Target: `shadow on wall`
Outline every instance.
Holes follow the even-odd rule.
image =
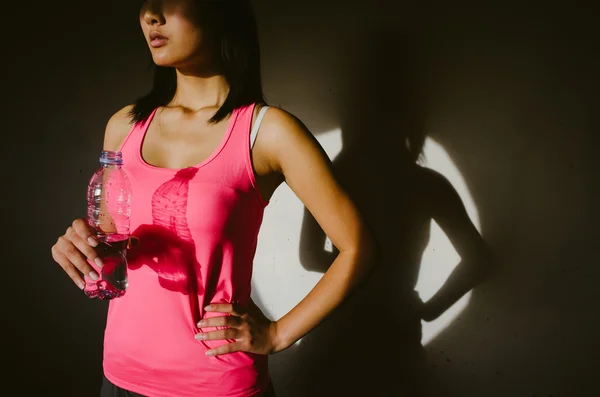
[[[272,358],[272,364],[287,362],[286,384],[275,384],[279,392],[286,396],[334,396],[430,395],[428,371],[421,342],[421,319],[435,319],[476,283],[481,275],[482,255],[487,255],[486,247],[468,216],[456,191],[444,177],[432,170],[417,165],[425,140],[425,104],[422,99],[425,87],[421,76],[423,59],[413,39],[395,31],[379,31],[364,39],[365,47],[348,49],[347,62],[358,59],[364,63],[346,77],[350,79],[344,86],[351,90],[343,96],[348,102],[341,105],[340,121],[343,147],[333,164],[337,176],[358,206],[376,237],[383,258],[373,274],[334,314],[298,344]],[[432,219],[438,223],[462,255],[478,259],[458,266],[444,289],[444,294],[424,304],[415,290],[423,254],[428,243]],[[326,237],[310,213],[305,211],[300,244],[300,260],[306,270],[324,273],[335,258],[336,251],[325,249]]]
[[[411,10],[402,2],[386,2],[390,9],[374,9],[383,2],[374,1],[373,7],[357,10],[349,3],[335,11],[319,9],[317,18],[307,14],[313,9],[303,1],[304,14],[298,18],[316,40],[296,38],[296,29],[273,45],[272,32],[287,28],[282,22],[267,35],[273,52],[290,47],[295,54],[311,54],[308,60],[283,52],[268,60],[267,69],[281,87],[283,102],[275,102],[299,115],[317,135],[340,126],[343,140],[342,153],[334,159],[335,169],[375,231],[385,257],[375,275],[330,318],[296,346],[271,358],[276,388],[281,396],[483,396],[584,395],[597,386],[595,372],[598,350],[592,346],[598,324],[597,253],[598,151],[597,116],[597,40],[589,12],[582,8],[545,5],[543,14],[537,7],[514,2],[459,4],[439,2]],[[420,344],[420,303],[414,289],[431,222],[442,208],[464,220],[462,209],[445,207],[456,194],[443,178],[415,166],[410,151],[403,151],[408,135],[418,150],[426,132],[442,146],[460,170],[478,210],[481,230],[501,263],[491,280],[473,290],[465,310],[423,348]],[[322,274],[334,257],[323,250],[325,236],[307,212],[302,225],[300,256],[305,268]],[[399,27],[392,35],[372,35],[362,47],[356,42],[356,27],[386,25]],[[338,64],[337,48],[331,42],[356,44]],[[464,235],[440,224],[453,241]],[[353,70],[357,60],[365,59],[362,69]],[[403,55],[397,64],[389,53]],[[322,60],[321,68],[314,67],[315,59]]]

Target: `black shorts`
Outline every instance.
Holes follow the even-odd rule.
[[[102,387],[101,388],[100,397],[145,397],[145,396],[132,392],[128,391],[117,386],[112,383],[105,377],[103,377]],[[276,397],[274,389],[272,384],[270,384],[268,390],[262,397]]]

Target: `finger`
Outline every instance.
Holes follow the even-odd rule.
[[[88,224],[82,219],[77,219],[73,222],[72,227],[75,232],[83,241],[87,241],[92,247],[96,247],[98,243],[92,230]]]
[[[64,255],[57,250],[55,245],[52,249],[52,254],[53,258],[61,267],[73,281],[77,285],[79,289],[83,289],[85,287],[85,283],[80,273]]]
[[[73,233],[70,237],[73,244],[87,259],[95,263],[98,267],[102,267],[103,265],[102,259],[99,257],[98,253],[95,248],[91,246],[89,242],[85,240],[76,233]]]
[[[242,343],[238,342],[231,342],[214,349],[210,350],[209,349],[206,353],[207,356],[215,356],[232,353],[234,352],[241,351],[242,349]]]
[[[58,249],[62,255],[64,255],[69,262],[78,269],[81,273],[89,276],[92,280],[96,280],[99,278],[97,274],[87,261],[84,256],[75,246],[71,241],[67,239],[63,236],[64,237],[59,238]]]
[[[235,339],[239,338],[239,330],[231,328],[219,330],[203,333],[199,333],[195,335],[195,339],[200,340],[216,340]]]
[[[210,312],[228,313],[232,313],[233,311],[233,305],[231,304],[220,304],[216,303],[218,304],[211,304],[206,307],[205,306],[205,311]]]
[[[235,316],[223,316],[221,317],[215,317],[201,320],[197,325],[199,328],[208,327],[225,327],[238,328],[242,323],[242,318]]]
[[[210,312],[229,313],[239,317],[243,316],[241,311],[237,305],[229,304],[211,304],[205,308],[205,311]]]

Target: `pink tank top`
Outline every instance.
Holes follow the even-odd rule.
[[[216,313],[204,313],[204,307],[210,303],[238,303],[244,308],[250,299],[253,262],[259,230],[267,202],[263,201],[258,192],[250,157],[250,137],[254,105],[234,110],[229,120],[228,128],[219,146],[207,159],[197,166],[177,170],[155,167],[145,162],[141,155],[142,142],[156,109],[147,120],[134,126],[122,146],[124,169],[130,180],[132,188],[131,231],[141,242],[128,253],[129,273],[129,287],[126,295],[110,302],[105,333],[103,365],[105,376],[117,386],[149,397],[241,397],[258,396],[266,390],[269,380],[267,356],[238,352],[210,358],[204,352],[230,341],[198,341],[193,337],[199,330],[196,325],[200,319],[223,315]]]

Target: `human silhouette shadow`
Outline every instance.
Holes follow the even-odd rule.
[[[489,250],[468,216],[459,196],[445,177],[418,164],[425,140],[426,103],[422,100],[423,92],[419,74],[419,52],[396,31],[374,32],[360,57],[363,61],[350,84],[355,88],[344,107],[345,111],[341,123],[343,148],[332,164],[337,177],[356,204],[375,237],[380,255],[377,265],[368,278],[331,316],[285,354],[292,355],[294,372],[286,388],[286,396],[431,396],[424,353],[421,343],[421,320],[434,320],[480,281],[489,268],[490,258]],[[424,304],[415,290],[422,256],[428,243],[432,219],[438,223],[454,245],[462,259],[438,294]],[[326,236],[310,213],[305,210],[300,241],[300,260],[307,270],[324,273],[335,258],[337,251],[325,249]]]

